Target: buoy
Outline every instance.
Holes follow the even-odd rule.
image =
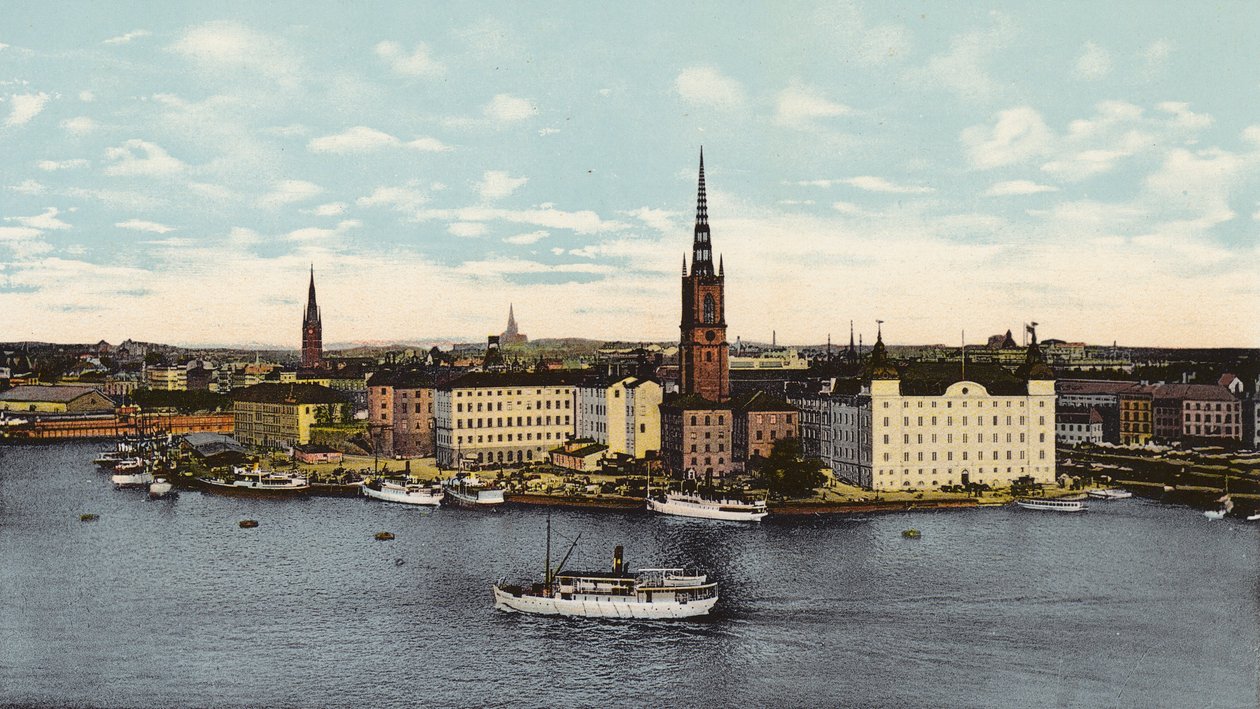
[[[385,541],[392,540],[396,537],[392,533],[388,532],[378,532],[375,536],[375,540]]]
[[[87,522],[91,521],[95,521],[99,519],[99,515],[91,513],[85,513],[80,515],[80,521]]]
[[[255,520],[243,520],[239,522],[239,527],[244,528],[255,528],[259,526],[259,522]]]
[[[907,529],[902,532],[902,536],[906,538],[916,538],[916,539],[921,537],[921,532],[916,529]]]
[[[403,559],[399,558],[395,560],[395,566],[400,566],[404,565],[405,561]]]

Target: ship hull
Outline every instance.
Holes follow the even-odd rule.
[[[752,522],[759,522],[769,514],[765,511],[757,511],[725,510],[715,507],[690,504],[667,500],[648,499],[647,504],[648,510],[664,514],[687,517],[727,521]]]
[[[204,489],[219,493],[242,496],[276,498],[309,496],[311,492],[311,487],[249,487],[218,483],[202,479],[197,479],[198,484]]]
[[[515,596],[494,585],[495,608],[503,611],[545,615],[581,617],[662,619],[694,617],[708,614],[717,602],[717,596],[685,602],[670,601],[666,602],[640,602],[620,600],[566,600],[558,598],[527,595]]]
[[[380,490],[364,485],[361,492],[367,497],[388,502],[418,506],[439,506],[445,495],[441,492],[434,494],[427,493],[421,494],[410,494],[405,491],[397,491],[385,489]]]

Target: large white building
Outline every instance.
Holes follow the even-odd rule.
[[[629,376],[614,380],[587,380],[576,387],[577,438],[592,440],[607,446],[607,454],[620,454],[640,459],[646,457],[648,451],[659,451],[661,443],[661,422],[660,407],[663,391],[658,381],[633,376]]]
[[[478,464],[518,465],[546,460],[549,452],[574,436],[575,428],[575,376],[561,372],[512,373],[469,373],[436,389],[434,403],[437,464],[444,467]]]

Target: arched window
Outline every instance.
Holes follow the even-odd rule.
[[[706,294],[704,299],[703,310],[703,322],[706,324],[712,324],[716,323],[715,301],[712,294]]]

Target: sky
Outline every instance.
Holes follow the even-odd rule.
[[[309,269],[314,266],[326,343],[477,341],[504,328],[509,303],[528,336],[667,341],[678,336],[681,261],[691,245],[698,154],[703,145],[714,250],[725,256],[729,339],[807,343],[846,339],[851,319],[870,342],[878,318],[890,344],[969,343],[1037,320],[1040,337],[1132,346],[1260,346],[1260,41],[1255,3],[620,3],[503,3],[57,3],[7,2],[0,46],[0,341],[157,341],[175,344],[297,347]]]

